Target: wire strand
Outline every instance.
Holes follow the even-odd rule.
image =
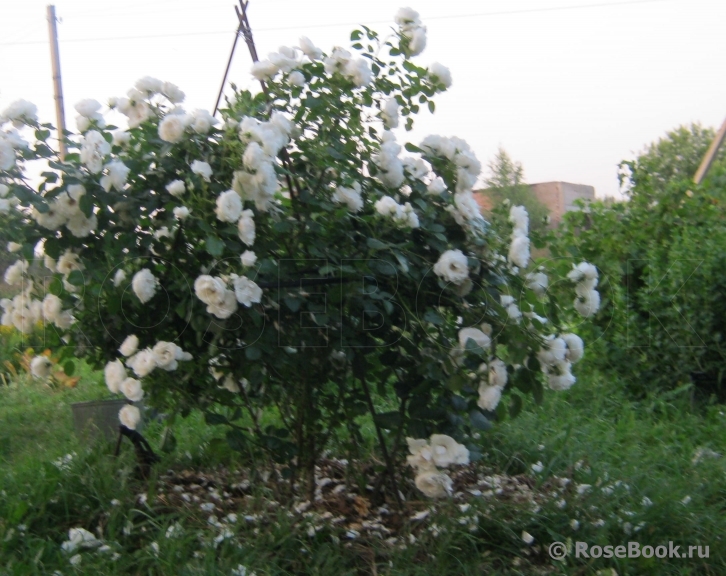
[[[618,2],[536,8],[517,10],[489,12],[436,16],[425,19],[428,20],[440,20],[489,16],[516,15],[521,14],[560,11],[585,9],[668,2],[674,0],[627,0]],[[167,34],[88,38],[74,39],[64,39],[62,43],[94,42],[124,40],[133,40],[151,38],[167,38],[180,37],[203,36],[234,33],[237,27],[233,29],[214,31]],[[293,30],[307,28],[324,28],[361,25],[360,21],[342,23],[299,25],[293,26],[262,28],[255,29],[255,33],[274,31]],[[39,41],[0,43],[0,46],[17,46],[22,45],[45,44],[47,40]],[[369,21],[368,24],[389,24],[389,20],[383,21]]]

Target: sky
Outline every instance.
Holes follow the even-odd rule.
[[[462,0],[416,0],[410,6],[419,12],[428,30],[427,49],[414,60],[422,67],[436,61],[452,69],[452,89],[438,97],[436,114],[422,113],[413,132],[399,131],[399,141],[419,142],[426,134],[464,137],[486,167],[501,146],[523,166],[527,182],[564,181],[595,186],[597,196],[618,196],[617,165],[679,125],[695,122],[718,129],[726,116],[726,32],[726,1],[717,0]],[[237,27],[233,0],[128,0],[124,2],[100,0],[57,0],[56,8],[67,125],[74,127],[74,103],[86,97],[106,102],[109,96],[123,96],[138,78],[149,75],[176,83],[188,94],[184,107],[213,109]],[[360,22],[384,33],[391,28],[398,4],[380,0],[351,3],[316,0],[250,0],[248,13],[260,57],[305,35],[326,51],[337,45],[348,47],[350,30]],[[41,120],[56,123],[45,1],[0,2],[0,110],[21,97],[37,104]],[[239,41],[228,79],[242,88],[258,89],[249,75],[251,60],[245,44]]]

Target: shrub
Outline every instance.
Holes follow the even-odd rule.
[[[482,166],[466,143],[455,137],[430,136],[405,148],[415,156],[400,158],[401,148],[391,130],[401,123],[409,131],[422,105],[434,113],[436,96],[451,85],[450,71],[438,63],[422,68],[410,58],[422,51],[426,33],[413,10],[401,9],[393,34],[384,38],[366,27],[352,31],[354,55],[339,47],[327,55],[306,40],[254,64],[252,74],[264,83],[262,94],[237,91],[219,121],[204,111],[185,112],[179,105],[184,94],[174,85],[143,77],[127,95],[109,104],[128,118],[128,131],[106,125],[98,101],[78,102],[80,133],[67,136],[69,154],[61,161],[47,143],[52,125],[36,123],[33,107],[20,101],[4,114],[5,120],[34,128],[35,142],[25,145],[12,130],[1,136],[10,147],[1,177],[23,225],[17,228],[23,257],[5,278],[25,285],[19,297],[4,302],[3,322],[24,326],[24,315],[40,314],[54,331],[48,342],[105,367],[107,385],[135,402],[146,395],[152,404],[187,415],[195,407],[206,412],[208,423],[227,425],[227,439],[236,449],[265,449],[279,462],[305,468],[313,490],[315,460],[333,436],[344,433],[355,440],[361,414],[371,413],[390,476],[394,476],[386,442],[398,453],[407,434],[412,459],[426,493],[445,493],[451,484],[435,467],[469,461],[473,431],[488,427],[491,418],[520,410],[524,393],[542,397],[543,381],[560,390],[575,383],[569,367],[582,352],[578,337],[558,338],[557,305],[527,274],[530,262],[527,211],[515,206],[499,236],[481,216],[471,191]],[[26,263],[40,246],[52,275],[47,295],[28,278]],[[45,158],[49,167],[35,189],[23,177],[26,162]],[[379,414],[375,404],[394,397],[396,409]],[[132,427],[138,414],[127,408],[122,422]],[[468,443],[469,450],[448,436],[430,436],[434,432],[444,432]]]
[[[568,213],[551,247],[555,256],[582,257],[596,264],[602,275],[603,310],[592,324],[583,328],[588,341],[601,340],[605,354],[600,356],[601,363],[618,371],[636,394],[687,384],[692,373],[708,373],[713,380],[720,380],[723,373],[723,342],[726,312],[720,295],[725,286],[723,245],[726,238],[724,215],[725,162],[723,152],[712,169],[710,177],[699,187],[691,180],[714,133],[694,126],[675,130],[649,148],[634,161],[621,164],[628,201],[613,203],[594,202],[585,211]]]

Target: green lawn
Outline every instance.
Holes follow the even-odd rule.
[[[527,406],[518,419],[500,424],[481,438],[486,457],[459,476],[485,481],[477,495],[464,490],[457,498],[442,502],[423,502],[411,486],[410,471],[404,469],[406,508],[395,531],[377,539],[360,527],[357,535],[348,534],[350,518],[334,526],[308,511],[295,511],[272,478],[266,479],[265,464],[231,452],[222,441],[223,429],[206,426],[198,413],[175,424],[176,448],[164,456],[148,482],[135,478],[133,450],[126,444],[119,458],[113,458],[113,446],[81,444],[73,432],[70,403],[106,396],[98,374],[82,369],[78,388],[58,390],[24,376],[0,389],[0,574],[206,574],[252,574],[263,575],[430,574],[610,574],[710,574],[726,574],[725,459],[715,454],[726,454],[726,418],[722,405],[691,407],[688,390],[634,402],[621,393],[616,381],[602,375],[583,375],[571,392],[547,394],[543,406]],[[682,558],[592,559],[568,557],[564,562],[551,560],[546,550],[553,541],[618,546],[632,541],[655,547],[672,541],[684,553],[689,545],[709,546],[709,558]],[[72,527],[83,527],[103,539],[108,551],[87,550],[66,554],[60,548]],[[143,432],[157,450],[164,424],[155,421]],[[234,494],[223,479],[248,478],[250,486]],[[218,493],[214,525],[202,504]],[[433,504],[435,510],[421,521],[410,518]],[[522,541],[523,530],[535,537],[531,546]],[[365,485],[356,490],[365,497]]]

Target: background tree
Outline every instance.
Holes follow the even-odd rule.
[[[495,157],[488,163],[489,176],[485,179],[486,193],[491,199],[495,206],[502,203],[505,199],[509,201],[511,205],[521,205],[525,207],[530,216],[530,228],[534,231],[540,231],[546,227],[546,218],[549,214],[549,210],[535,195],[525,181],[523,168],[521,163],[514,161],[504,149],[500,147]]]
[[[603,310],[594,324],[583,328],[588,340],[603,348],[601,352],[591,356],[601,359],[603,368],[616,370],[638,396],[653,387],[671,388],[690,382],[692,373],[706,373],[712,384],[722,380],[724,359],[723,342],[726,331],[726,310],[721,295],[726,288],[726,260],[723,249],[726,242],[726,156],[722,150],[703,184],[697,187],[692,179],[714,135],[712,130],[693,125],[675,129],[645,149],[635,160],[623,162],[621,176],[629,201],[610,204],[592,202],[588,213],[578,211],[567,213],[551,247],[553,255],[569,257],[574,254],[595,263],[601,272]]]

